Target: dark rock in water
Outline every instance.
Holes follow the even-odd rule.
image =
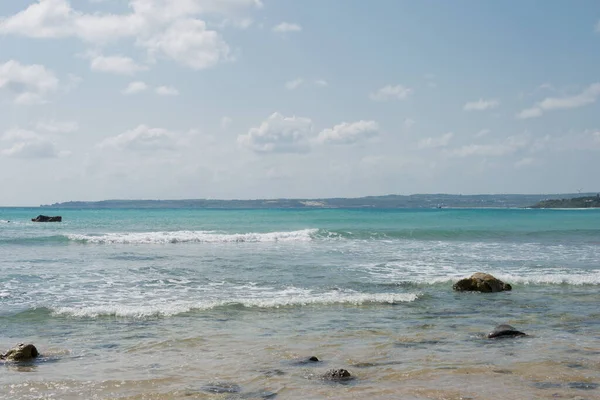
[[[498,326],[494,328],[494,330],[487,335],[487,338],[511,338],[521,336],[528,336],[523,332],[519,331],[515,328],[510,325],[503,324]]]
[[[569,382],[568,387],[572,389],[587,390],[593,390],[598,388],[599,386],[598,384],[590,382]]]
[[[0,355],[0,359],[7,361],[28,361],[33,359],[39,356],[39,352],[33,344],[26,344],[20,343],[14,348],[9,350],[4,354]]]
[[[37,217],[32,219],[32,222],[62,222],[62,217],[60,216],[52,216],[38,215]]]
[[[490,293],[491,292],[510,291],[512,288],[510,284],[505,283],[502,281],[489,274],[477,272],[473,274],[471,277],[460,280],[453,285],[453,289],[456,291],[474,291]]]
[[[346,381],[354,379],[354,378],[348,370],[344,369],[333,369],[328,371],[322,375],[322,379],[330,381]]]
[[[316,356],[311,356],[311,357],[293,360],[292,363],[293,365],[300,366],[321,362],[320,361]]]
[[[228,382],[218,382],[203,386],[202,389],[207,392],[214,393],[238,393],[241,391],[241,387],[236,384]]]
[[[539,389],[556,389],[562,387],[561,383],[549,382],[536,382],[532,385],[536,388]]]

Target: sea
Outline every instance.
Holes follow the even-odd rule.
[[[0,208],[0,352],[20,343],[33,343],[42,355],[36,361],[23,363],[0,362],[0,399],[9,399],[570,399],[600,399],[600,210],[478,209],[284,209],[250,210],[195,209],[88,209]],[[512,285],[512,291],[493,293],[463,293],[452,291],[453,283],[476,272],[487,272]],[[485,336],[499,324],[510,324],[528,336],[491,340]],[[345,368],[354,378],[338,382],[325,379],[328,370]],[[63,216],[62,223],[31,223],[38,214]]]

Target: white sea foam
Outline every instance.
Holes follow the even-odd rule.
[[[594,271],[596,272],[584,273],[582,272],[576,273],[546,274],[535,274],[519,276],[520,275],[506,274],[500,274],[494,275],[506,282],[527,285],[539,285],[543,284],[556,285],[562,285],[564,284],[577,286],[586,285],[600,285],[600,271]]]
[[[148,306],[113,304],[84,306],[78,307],[60,307],[52,309],[54,314],[83,318],[93,318],[101,316],[109,316],[135,318],[158,317],[166,317],[197,310],[208,310],[218,307],[234,306],[238,305],[249,308],[275,308],[304,306],[335,305],[335,304],[357,306],[368,304],[392,304],[412,302],[418,299],[419,294],[409,293],[341,293],[333,292],[310,296],[303,295],[272,298],[242,298],[234,300],[226,300],[191,302],[178,301]]]
[[[157,232],[121,233],[110,233],[99,235],[68,234],[67,237],[71,240],[89,243],[104,244],[160,244],[193,242],[202,243],[254,242],[279,242],[310,241],[318,229],[305,229],[296,231],[259,233],[255,232],[245,233],[220,233],[212,231],[174,231],[170,232],[164,231]]]

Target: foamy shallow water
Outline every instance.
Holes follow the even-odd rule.
[[[316,212],[216,211],[158,211],[149,218],[137,211],[72,211],[61,225],[14,224],[0,232],[0,347],[7,348],[22,340],[35,343],[44,356],[33,364],[0,366],[0,398],[14,399],[55,398],[61,399],[264,398],[299,399],[345,398],[460,399],[600,398],[600,315],[597,290],[600,283],[599,213],[542,212],[531,210],[492,210],[373,212],[330,210]],[[489,294],[453,293],[451,283],[480,269],[514,284],[512,292]],[[510,323],[531,336],[492,342],[483,336],[500,323]],[[346,368],[357,378],[346,384],[325,383],[318,376],[331,368]],[[17,221],[25,212],[10,210],[0,215],[3,220]],[[293,361],[315,355],[321,363],[300,365]],[[210,392],[221,385],[232,393]]]

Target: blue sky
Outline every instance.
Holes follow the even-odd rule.
[[[600,151],[600,2],[491,1],[227,0],[17,0],[0,4],[0,205],[34,205],[69,200],[132,199],[321,197],[424,193],[552,193],[599,190],[597,174]]]

